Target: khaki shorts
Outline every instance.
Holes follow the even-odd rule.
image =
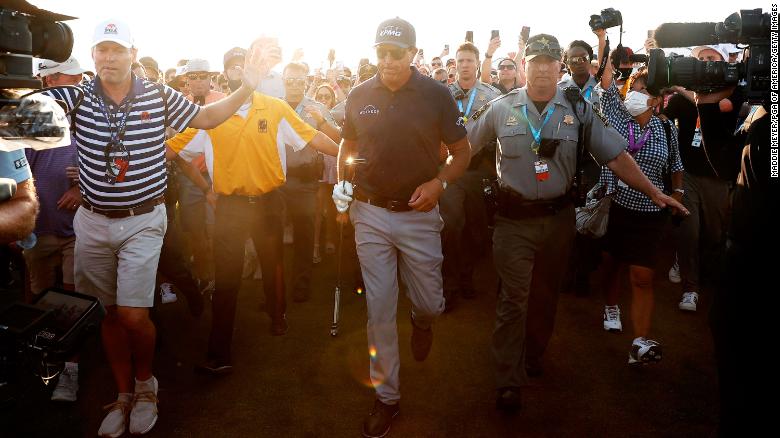
[[[32,293],[39,294],[49,288],[56,286],[56,270],[61,268],[62,276],[62,283],[74,285],[74,256],[75,236],[67,237],[61,237],[49,234],[38,235],[36,245],[32,248],[23,252],[30,278]]]
[[[79,207],[74,219],[74,228],[77,237],[75,248],[75,281],[76,291],[91,295],[100,299],[104,306],[118,305],[128,307],[153,307],[156,275],[161,248],[167,228],[166,206],[160,203],[150,213],[118,219],[112,219]]]

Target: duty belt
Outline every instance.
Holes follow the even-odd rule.
[[[522,219],[538,217],[551,216],[556,214],[563,209],[572,204],[570,196],[566,195],[549,200],[543,200],[529,201],[524,199],[518,194],[506,188],[500,188],[498,194],[498,202],[497,213],[501,216],[511,219]]]

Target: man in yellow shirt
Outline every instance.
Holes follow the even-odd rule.
[[[214,250],[216,286],[212,304],[212,326],[206,363],[197,369],[213,374],[225,374],[233,371],[230,352],[238,291],[240,286],[246,238],[251,236],[260,255],[267,310],[272,320],[271,334],[277,336],[287,333],[285,291],[283,279],[281,196],[277,188],[284,184],[286,176],[286,162],[285,143],[297,151],[309,146],[328,155],[337,155],[338,147],[330,138],[306,124],[285,101],[255,92],[235,114],[218,127],[208,130],[188,130],[168,141],[168,147],[188,161],[201,153],[205,154],[207,168],[213,182],[213,192],[217,194]],[[212,197],[211,189],[201,181],[201,189]]]

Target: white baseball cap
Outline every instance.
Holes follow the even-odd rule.
[[[184,71],[185,73],[196,72],[211,72],[210,65],[208,61],[204,59],[192,59],[187,62]]]
[[[726,51],[719,45],[707,45],[705,46],[699,46],[692,49],[692,57],[698,58],[700,52],[706,49],[710,49],[715,51],[721,56],[723,61],[728,61],[728,55]]]
[[[134,47],[134,41],[129,26],[121,20],[109,19],[98,24],[95,29],[93,39],[92,47],[100,43],[108,41],[114,42],[128,48]]]
[[[38,66],[39,76],[44,77],[57,73],[60,73],[68,75],[75,75],[85,73],[86,69],[81,68],[79,63],[73,56],[64,62],[58,62],[46,59],[42,59]]]

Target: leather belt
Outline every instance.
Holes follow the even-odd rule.
[[[543,200],[531,201],[525,200],[513,191],[501,187],[498,194],[498,202],[497,213],[500,215],[509,219],[522,219],[555,215],[564,208],[572,204],[571,196],[566,195],[550,200]]]
[[[382,197],[356,190],[354,197],[355,199],[373,206],[381,207],[394,212],[404,212],[411,211],[414,209],[408,205],[408,201],[400,201]]]
[[[114,219],[136,216],[152,212],[157,205],[163,204],[165,201],[164,195],[147,201],[135,207],[127,209],[109,210],[100,209],[93,206],[85,200],[82,201],[82,207],[95,213]]]

